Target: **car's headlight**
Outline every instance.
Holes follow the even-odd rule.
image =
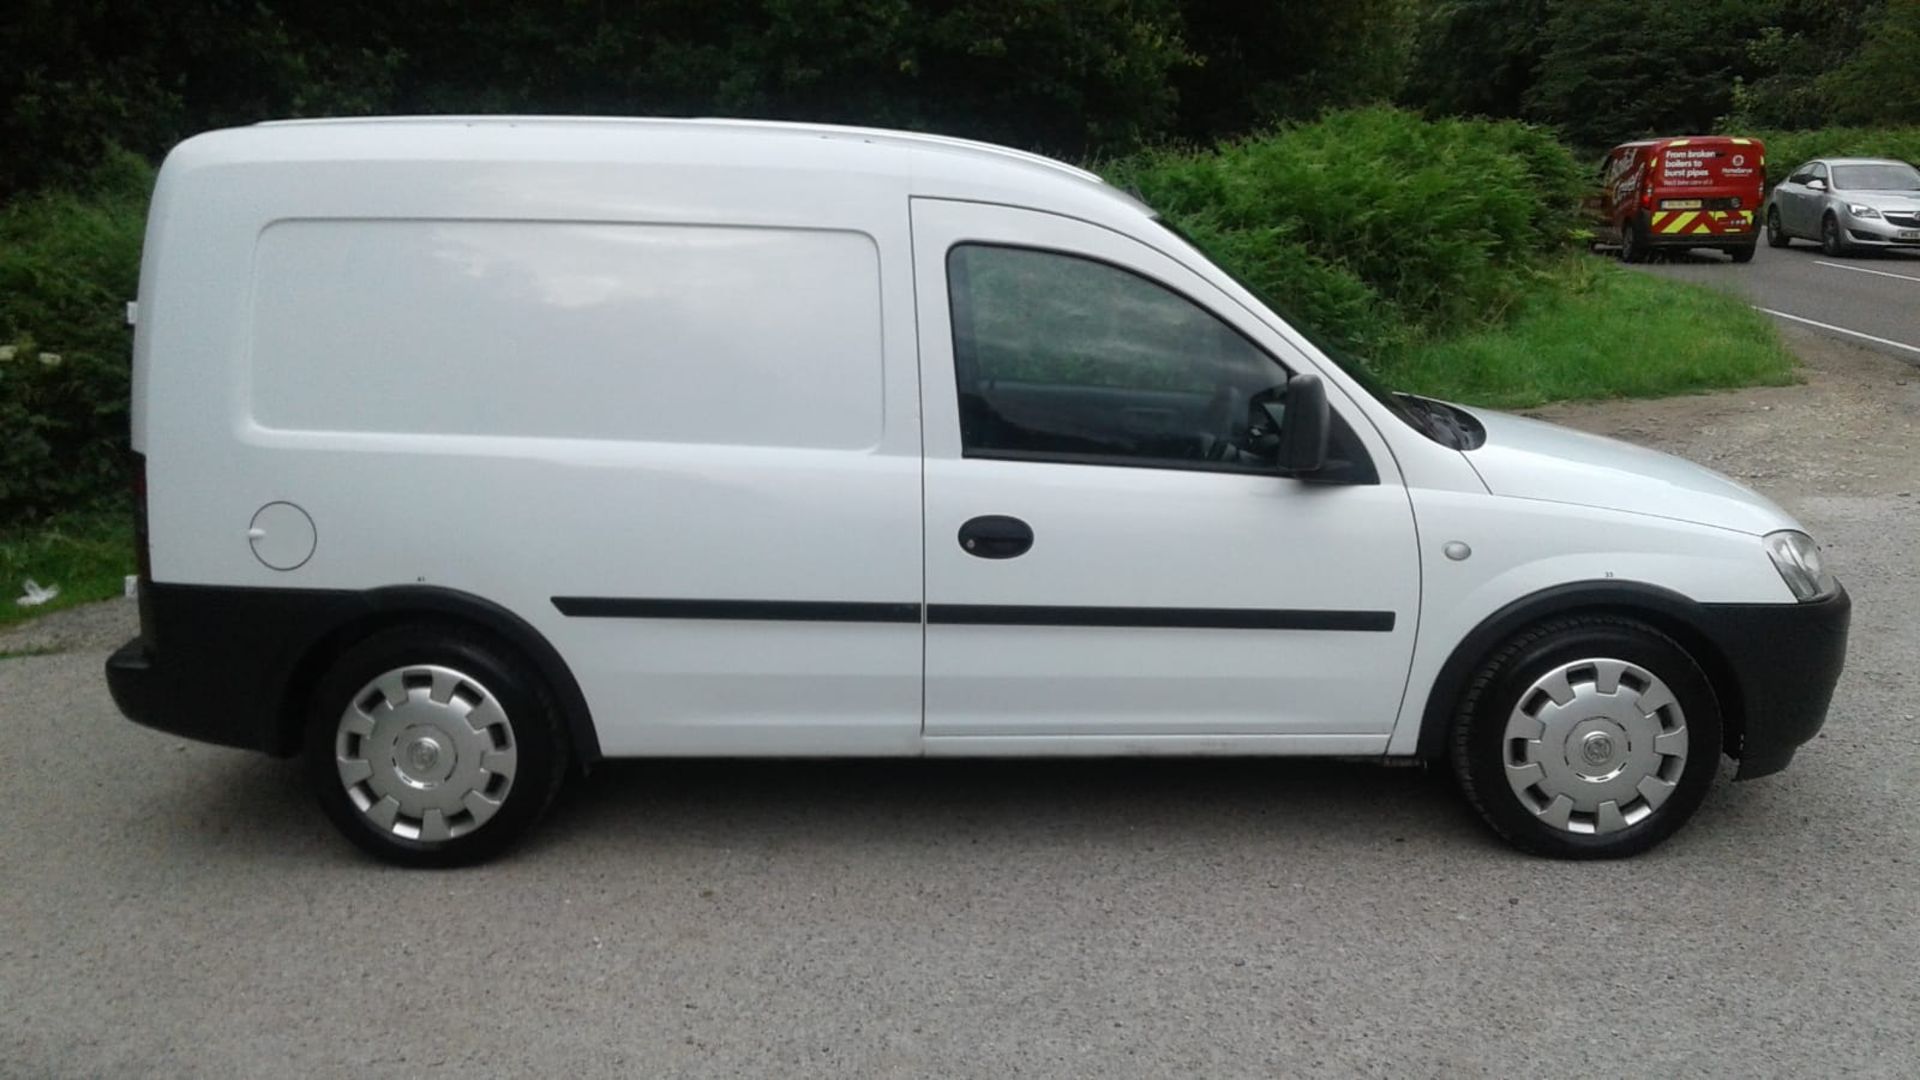
[[[1825,566],[1818,545],[1807,535],[1798,531],[1784,530],[1771,533],[1763,537],[1767,552],[1784,581],[1799,601],[1803,602],[1825,598],[1835,593],[1838,588],[1837,580]]]
[[[1874,207],[1857,204],[1848,204],[1849,214],[1859,218],[1869,218],[1878,219],[1883,215]]]

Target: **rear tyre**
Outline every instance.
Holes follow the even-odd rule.
[[[1622,261],[1631,264],[1645,263],[1649,254],[1645,239],[1637,222],[1630,221],[1623,226],[1620,253]]]
[[[1748,264],[1754,259],[1757,247],[1757,242],[1728,249],[1728,253],[1735,264]]]
[[[1823,220],[1821,239],[1823,252],[1830,256],[1844,256],[1850,253],[1850,247],[1844,239],[1835,216],[1829,213]]]
[[[1766,220],[1766,238],[1769,246],[1775,248],[1786,248],[1791,245],[1792,239],[1784,229],[1777,207],[1769,208]]]
[[[1575,859],[1626,857],[1647,850],[1677,831],[1699,807],[1718,770],[1722,726],[1717,699],[1702,669],[1677,642],[1642,622],[1620,616],[1592,615],[1555,618],[1517,636],[1494,653],[1470,682],[1455,719],[1451,762],[1464,795],[1494,831],[1520,849],[1547,856]]]
[[[308,719],[305,764],[309,782],[327,816],[348,839],[377,858],[409,867],[441,867],[476,863],[504,851],[545,813],[560,788],[569,755],[561,714],[550,692],[517,655],[482,634],[454,625],[421,624],[379,631],[343,653],[316,686]]]

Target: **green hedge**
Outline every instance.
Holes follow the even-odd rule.
[[[136,296],[140,247],[154,170],[137,156],[116,152],[76,191],[50,192],[15,201],[0,209],[0,523],[29,520],[125,487],[131,334],[124,324],[124,303]]]
[[[1379,356],[1420,336],[1459,331],[1495,322],[1536,284],[1543,260],[1572,247],[1579,227],[1578,204],[1588,185],[1588,170],[1546,130],[1516,122],[1422,118],[1407,111],[1375,108],[1342,112],[1201,152],[1159,151],[1105,165],[1111,180],[1134,190],[1239,276],[1330,342],[1363,355]]]
[[[1920,164],[1920,127],[1900,128],[1830,128],[1807,131],[1769,131],[1735,132],[1761,139],[1767,148],[1767,179],[1770,184],[1782,181],[1795,166],[1815,157],[1849,156],[1894,158]]]

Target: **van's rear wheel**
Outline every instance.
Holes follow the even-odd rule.
[[[512,653],[487,638],[460,627],[422,625],[385,630],[348,649],[320,681],[313,698],[306,749],[308,778],[329,818],[352,842],[380,858],[410,866],[451,866],[481,861],[503,850],[543,814],[558,791],[568,755],[559,712],[547,690]]]
[[[1632,265],[1647,261],[1649,251],[1639,224],[1634,221],[1629,221],[1623,226],[1620,253],[1621,260]]]
[[[1699,664],[1674,640],[1636,620],[1612,616],[1578,616],[1550,621],[1511,640],[1493,655],[1469,685],[1456,720],[1452,751],[1455,773],[1469,801],[1494,830],[1517,847],[1565,859],[1630,856],[1654,846],[1679,829],[1700,805],[1717,771],[1721,745],[1721,721],[1717,700]]]

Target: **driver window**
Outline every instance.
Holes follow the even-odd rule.
[[[963,450],[970,457],[1238,470],[1271,465],[1271,412],[1263,406],[1280,398],[1288,373],[1281,365],[1227,324],[1180,294],[1137,274],[1106,263],[1049,251],[964,243],[949,251],[948,269]]]

